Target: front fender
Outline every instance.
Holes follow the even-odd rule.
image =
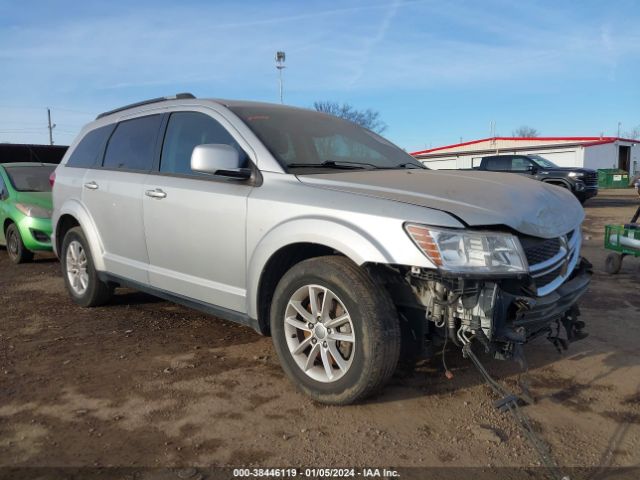
[[[95,268],[99,271],[105,271],[104,254],[104,248],[94,221],[85,207],[77,199],[67,199],[60,208],[56,210],[52,220],[54,226],[52,234],[52,243],[54,251],[58,257],[57,240],[59,222],[62,217],[66,215],[72,216],[79,224],[82,229],[90,248]]]
[[[311,243],[328,247],[337,251],[349,258],[358,265],[374,263],[416,265],[431,268],[435,267],[415,246],[403,230],[402,221],[391,219],[378,222],[374,229],[368,231],[354,224],[339,220],[319,217],[307,217],[289,220],[274,227],[252,245],[249,237],[247,280],[247,311],[252,318],[257,318],[258,289],[261,276],[268,261],[276,252],[287,246],[300,243]],[[393,245],[393,250],[384,247],[384,245]]]

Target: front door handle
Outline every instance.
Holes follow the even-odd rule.
[[[164,191],[158,188],[159,189],[150,190],[146,190],[145,193],[146,196],[157,199],[162,199],[166,197],[167,195]]]
[[[85,182],[84,186],[86,189],[93,190],[97,190],[99,187],[99,185],[94,181],[86,183]]]

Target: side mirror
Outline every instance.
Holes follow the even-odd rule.
[[[193,171],[207,174],[223,176],[239,179],[248,179],[251,175],[251,170],[244,167],[243,162],[238,151],[234,147],[224,144],[202,144],[195,147],[191,156],[191,168]]]
[[[527,171],[532,175],[537,173],[538,169],[535,165],[530,165],[527,167]]]

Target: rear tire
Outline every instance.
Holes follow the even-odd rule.
[[[606,272],[610,274],[616,274],[620,271],[622,263],[622,255],[617,253],[611,253],[606,257],[605,268]]]
[[[401,340],[398,314],[386,290],[375,282],[367,273],[345,257],[325,256],[302,261],[291,268],[282,278],[276,287],[271,308],[271,331],[275,348],[284,371],[297,387],[316,401],[328,404],[349,404],[371,395],[385,385],[395,371],[400,352]],[[315,298],[315,306],[310,304]]]
[[[25,247],[18,229],[16,225],[13,223],[8,226],[5,235],[8,255],[10,259],[14,264],[18,264],[30,262],[33,260],[34,254]]]
[[[60,256],[63,277],[68,291],[73,301],[83,307],[93,307],[102,305],[108,302],[113,294],[113,286],[101,281],[95,268],[88,243],[81,228],[73,227],[64,235]]]

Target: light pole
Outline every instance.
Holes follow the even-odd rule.
[[[49,108],[47,108],[48,122],[49,137],[50,145],[54,145],[53,136],[53,130],[56,126],[56,124],[52,124],[51,119],[51,113]]]
[[[275,56],[276,66],[278,70],[279,74],[279,87],[280,103],[283,104],[283,86],[282,71],[285,67],[284,63],[285,61],[285,51],[277,51]]]

